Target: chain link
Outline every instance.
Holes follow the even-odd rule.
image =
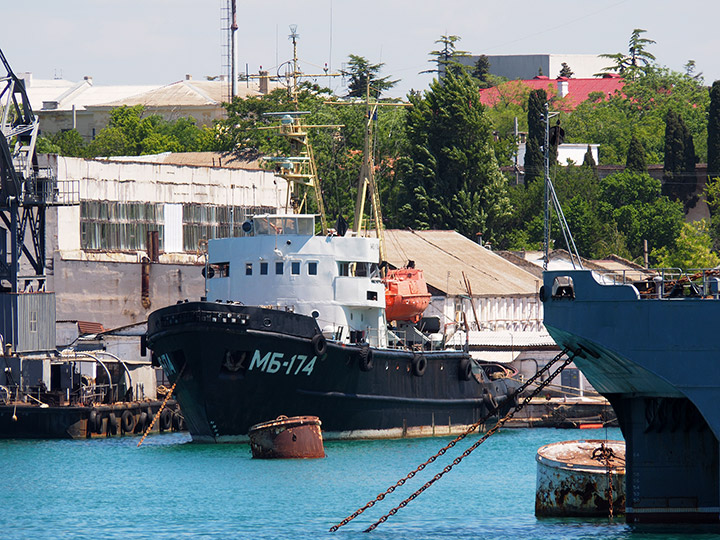
[[[369,532],[385,521],[391,516],[396,514],[399,509],[403,508],[461,461],[513,416],[542,391],[557,374],[573,360],[571,356],[555,372],[544,381],[541,381],[536,389],[519,403],[478,441],[465,451],[441,472],[408,498],[402,502],[365,531]],[[483,424],[494,414],[496,410],[491,410],[480,419],[431,457],[393,485],[340,522],[329,529],[330,532],[335,532],[393,492],[452,448],[459,442],[475,431],[479,426]],[[521,394],[539,378],[550,370],[569,350],[565,349],[538,371],[515,391],[511,397],[511,402],[517,402]]]

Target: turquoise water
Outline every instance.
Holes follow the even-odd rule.
[[[467,443],[387,499],[335,533],[328,533],[330,527],[385,489],[449,441],[445,439],[327,442],[325,460],[252,460],[248,445],[202,445],[189,443],[188,434],[160,435],[148,438],[140,449],[136,448],[137,437],[86,441],[0,441],[0,455],[3,464],[0,533],[2,539],[220,539],[240,538],[263,539],[466,539],[665,539],[677,537],[662,530],[635,531],[621,520],[537,520],[534,515],[535,453],[540,445],[563,440],[605,437],[605,430],[518,429],[499,432],[425,493],[372,533],[366,534],[361,531],[441,469],[471,443]],[[618,429],[606,432],[609,439],[622,438]],[[683,537],[712,538],[699,533]]]

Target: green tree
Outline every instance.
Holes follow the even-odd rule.
[[[638,72],[643,70],[643,68],[652,64],[657,59],[647,49],[648,46],[657,42],[641,36],[647,31],[643,29],[634,29],[631,35],[628,46],[628,54],[619,53],[609,54],[602,54],[598,56],[614,61],[612,65],[602,69],[603,72],[613,71],[626,76],[631,79],[635,78]]]
[[[132,106],[124,106],[111,110],[109,124],[99,132],[93,141],[79,152],[88,157],[126,155],[130,156],[168,152],[193,151],[208,149],[200,141],[207,141],[203,128],[197,127],[193,118],[181,118],[173,122],[166,121],[159,115],[144,116],[144,109],[142,105]],[[77,137],[68,140],[77,143]]]
[[[571,78],[574,73],[570,67],[567,63],[563,62],[562,64],[561,62],[561,69],[559,73],[559,77]]]
[[[385,91],[390,89],[396,85],[399,80],[390,80],[389,76],[383,77],[378,76],[385,63],[372,64],[365,58],[361,56],[350,54],[346,69],[342,71],[343,75],[348,78],[348,97],[358,97],[365,98],[369,82],[371,97],[377,99]]]
[[[707,141],[707,152],[708,176],[713,177],[720,176],[720,81],[715,81],[710,90],[710,102],[708,110]]]
[[[684,223],[674,248],[663,247],[653,251],[652,255],[657,259],[657,266],[665,268],[697,269],[704,268],[713,268],[720,264],[720,257],[712,251],[712,240],[709,230],[709,224],[704,220],[691,223]]]
[[[648,240],[651,249],[658,249],[662,247],[673,249],[682,224],[684,214],[682,204],[671,200],[661,194],[661,182],[647,175],[629,171],[624,171],[609,176],[600,182],[599,210],[601,218],[607,223],[614,221],[618,230],[625,238],[632,257],[641,257],[643,252],[643,240]]]
[[[587,169],[591,171],[593,175],[596,179],[598,178],[597,167],[593,154],[591,146],[588,144],[586,152],[583,159],[582,167]]]
[[[545,134],[544,107],[547,100],[547,95],[544,90],[540,89],[531,91],[528,98],[528,110],[527,114],[528,128],[528,133],[526,141],[526,148],[524,164],[526,186],[535,181],[544,177],[544,156],[541,149],[544,145]]]
[[[38,152],[43,153],[57,153],[64,156],[76,157],[80,157],[84,155],[85,147],[85,142],[79,132],[74,129],[60,131],[45,137],[38,138]]]
[[[684,203],[688,202],[690,197],[697,187],[697,180],[695,172],[696,159],[693,138],[683,120],[681,115],[677,115],[672,109],[668,111],[666,119],[664,164],[664,190],[672,198],[678,199]]]
[[[448,71],[442,83],[435,79],[423,96],[411,96],[412,107],[407,113],[407,133],[409,144],[406,155],[398,161],[398,197],[391,212],[393,226],[420,228],[452,228],[471,238],[480,231],[484,238],[493,241],[509,211],[505,180],[500,172],[493,152],[491,127],[480,102],[477,87],[467,73]]]
[[[441,45],[442,47],[429,53],[432,58],[428,61],[435,64],[435,68],[423,71],[420,73],[436,73],[440,76],[444,76],[446,72],[453,71],[456,75],[460,70],[465,71],[469,68],[461,63],[460,59],[470,57],[470,52],[456,49],[456,43],[461,40],[461,37],[454,35],[442,35],[435,43]]]
[[[639,173],[646,173],[647,171],[645,152],[643,145],[637,137],[633,135],[628,148],[626,163],[626,170]]]
[[[716,177],[709,178],[705,187],[705,198],[709,208],[711,220],[709,226],[709,232],[713,240],[713,245],[716,250],[720,247],[720,177],[714,176]]]

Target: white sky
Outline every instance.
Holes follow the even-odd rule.
[[[385,62],[382,74],[401,81],[392,93],[402,97],[410,88],[425,90],[432,76],[417,73],[430,67],[428,52],[437,48],[434,41],[444,34],[456,34],[462,38],[457,47],[475,54],[516,54],[539,53],[591,54],[627,52],[627,41],[633,28],[647,29],[645,36],[658,42],[649,48],[661,64],[681,72],[688,59],[694,59],[707,84],[720,77],[720,32],[716,31],[720,17],[720,3],[716,0],[688,0],[681,2],[666,0],[448,0],[444,1],[410,0],[238,0],[238,57],[242,72],[248,63],[250,73],[256,73],[260,66],[271,69],[292,56],[288,25],[297,24],[299,36],[299,54],[304,72],[318,72],[326,62],[336,71],[351,53],[367,57],[372,63]],[[15,72],[29,71],[42,80],[58,77],[76,81],[89,74],[97,85],[122,84],[169,84],[191,73],[195,79],[222,73],[222,46],[226,39],[222,30],[221,9],[226,0],[51,0],[3,0],[0,46]],[[342,93],[342,82],[339,78],[332,85]]]

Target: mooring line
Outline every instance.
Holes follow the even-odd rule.
[[[176,380],[165,397],[163,402],[155,415],[154,415],[150,424],[147,428],[140,441],[138,442],[137,447],[139,448],[146,438],[150,432],[156,421],[160,416],[166,405],[173,393],[176,386],[182,375],[187,364],[184,364],[177,376]]]

